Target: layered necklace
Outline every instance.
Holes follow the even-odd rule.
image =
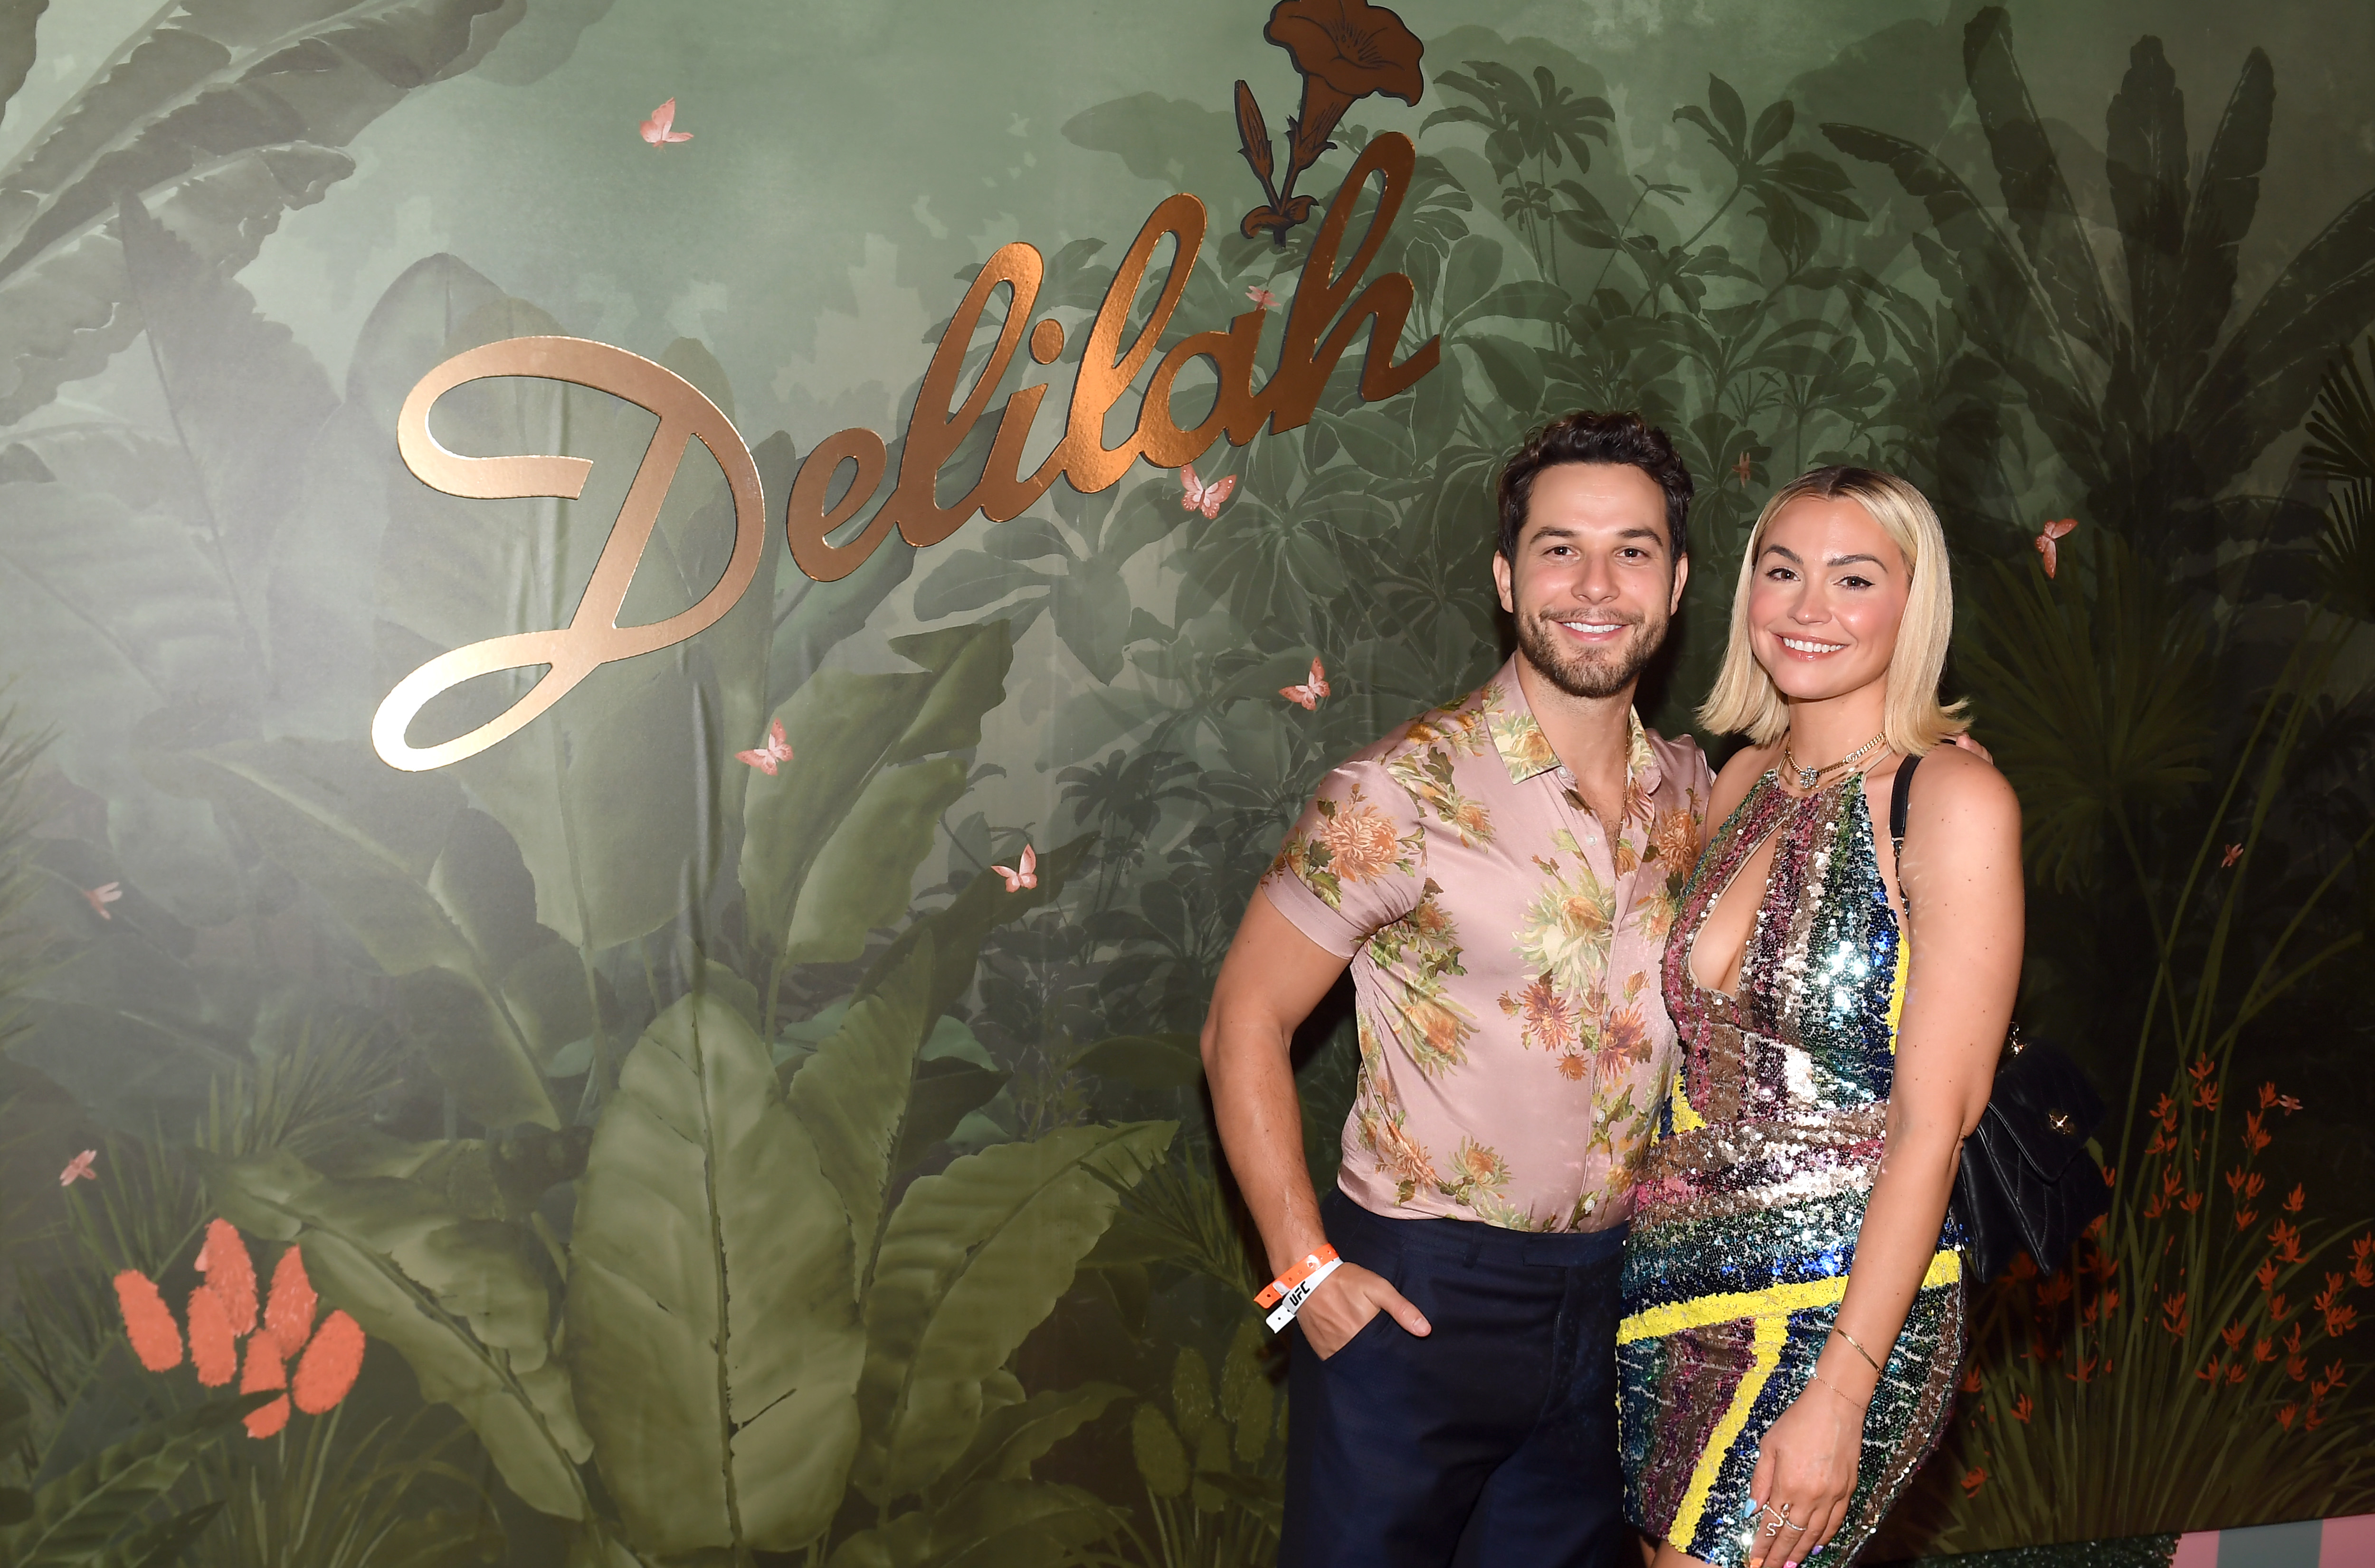
[[[1794,774],[1799,791],[1812,793],[1828,779],[1845,774],[1884,744],[1885,732],[1874,737],[1837,761],[1817,767],[1808,767],[1797,761],[1786,742],[1782,757],[1783,765]]]

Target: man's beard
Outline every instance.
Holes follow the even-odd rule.
[[[1568,644],[1552,619],[1539,613],[1515,620],[1519,649],[1534,670],[1567,695],[1583,699],[1607,699],[1625,691],[1635,682],[1663,643],[1668,619],[1633,622],[1633,633],[1614,648],[1583,649]]]

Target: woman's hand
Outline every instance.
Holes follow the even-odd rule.
[[[1815,1382],[1777,1420],[1763,1438],[1750,1484],[1750,1498],[1759,1505],[1747,1568],[1793,1568],[1826,1544],[1844,1519],[1857,1479],[1864,1409],[1823,1382]]]

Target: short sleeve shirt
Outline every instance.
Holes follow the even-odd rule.
[[[1391,1217],[1453,1217],[1530,1232],[1606,1230],[1630,1218],[1633,1180],[1672,1062],[1675,1036],[1657,984],[1663,944],[1702,840],[1712,776],[1695,741],[1664,741],[1632,717],[1622,820],[1608,827],[1589,810],[1526,703],[1513,659],[1487,686],[1361,752],[1328,774],[1261,884],[1274,906],[1317,944],[1353,961],[1361,1066],[1355,1100],[1343,1132],[1340,1187],[1368,1210]]]

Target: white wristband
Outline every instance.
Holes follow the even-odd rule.
[[[1282,1331],[1296,1315],[1300,1307],[1318,1286],[1329,1277],[1342,1263],[1340,1257],[1329,1257],[1308,1276],[1287,1291],[1277,1306],[1268,1314],[1266,1324],[1272,1332]]]

